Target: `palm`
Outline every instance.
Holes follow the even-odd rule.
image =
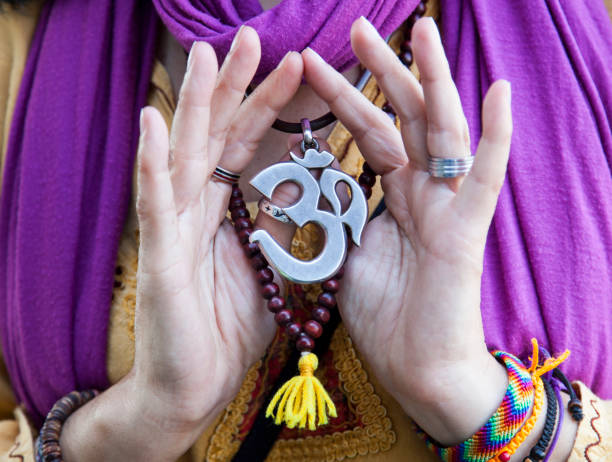
[[[427,20],[420,20],[414,25],[411,41],[416,62],[421,74],[421,82],[405,67],[367,21],[358,19],[351,32],[353,49],[364,66],[371,70],[400,120],[401,134],[387,117],[310,50],[304,53],[306,79],[353,135],[369,165],[380,174],[387,210],[366,227],[361,247],[354,249],[348,259],[346,280],[339,295],[339,306],[352,338],[387,389],[398,398],[415,396],[424,390],[423,383],[440,383],[440,377],[450,377],[449,368],[461,368],[464,360],[486,353],[480,313],[480,284],[485,240],[505,173],[511,129],[508,85],[497,81],[489,91],[483,105],[483,133],[471,173],[464,179],[433,179],[427,172],[428,157],[462,157],[470,154],[469,133],[457,91],[452,80],[435,25]]]
[[[234,229],[226,222],[217,230],[219,210],[211,210],[204,200],[199,200],[177,215],[177,243],[158,256],[157,264],[161,271],[144,269],[139,282],[145,290],[155,291],[156,303],[164,305],[164,309],[149,331],[158,341],[154,347],[156,363],[162,373],[158,380],[171,381],[174,387],[186,393],[201,396],[201,390],[216,386],[220,389],[227,385],[226,378],[231,376],[238,382],[248,367],[262,354],[274,331],[271,316],[265,316],[265,306],[252,270],[239,244]],[[213,194],[219,185],[211,183],[202,195]]]
[[[466,314],[474,310],[464,309],[477,305],[480,285],[480,273],[484,236],[474,232],[473,227],[459,216],[454,208],[454,194],[446,185],[431,179],[426,172],[411,169],[409,187],[397,198],[392,192],[386,197],[389,210],[370,223],[366,229],[362,247],[353,251],[347,264],[346,289],[341,294],[340,301],[343,317],[352,336],[387,387],[392,390],[398,387],[398,382],[405,384],[412,378],[422,380],[413,372],[439,361],[443,345],[446,360],[456,359],[447,353],[464,351],[464,342],[482,342],[482,330],[479,316]],[[408,377],[403,372],[407,362],[411,362],[411,373]],[[353,288],[367,286],[369,290],[361,292]],[[463,313],[458,318],[451,313]],[[445,281],[445,287],[441,288],[441,281]]]
[[[292,54],[243,103],[243,95],[258,66],[260,53],[258,37],[253,29],[246,27],[237,35],[235,46],[218,74],[214,52],[207,44],[196,44],[193,48],[170,135],[160,114],[152,109],[146,109],[142,115],[139,157],[139,192],[137,204],[141,235],[136,322],[136,349],[134,371],[163,398],[185,412],[182,418],[199,420],[214,408],[218,410],[234,396],[249,366],[262,355],[274,331],[272,316],[268,315],[256,278],[234,230],[225,218],[232,188],[227,183],[211,180],[213,169],[220,164],[230,171],[241,172],[249,162],[260,139],[272,123],[277,113],[292,97],[300,83],[302,63],[298,56]]]

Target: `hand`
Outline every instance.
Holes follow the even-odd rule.
[[[192,48],[170,136],[161,115],[151,107],[142,111],[139,153],[139,190],[137,204],[141,239],[139,255],[135,362],[129,376],[83,408],[68,420],[62,440],[66,460],[176,460],[235,396],[247,370],[263,353],[275,331],[273,317],[268,313],[252,268],[244,254],[234,229],[225,218],[232,186],[210,179],[217,164],[233,172],[241,172],[250,161],[259,142],[282,108],[292,97],[302,81],[302,60],[298,53],[289,53],[279,66],[243,104],[244,93],[259,64],[260,46],[257,33],[246,26],[238,34],[231,52],[218,73],[214,50],[207,43],[196,43]],[[96,436],[107,438],[104,444],[96,444]]]
[[[480,309],[480,288],[485,241],[505,174],[512,130],[509,83],[496,81],[489,90],[483,104],[483,132],[471,173],[463,179],[444,180],[432,178],[427,171],[427,156],[460,157],[471,154],[469,134],[458,93],[452,79],[435,24],[429,19],[419,20],[413,28],[412,45],[422,84],[405,68],[366,19],[359,19],[352,28],[352,46],[363,65],[370,69],[401,120],[401,134],[387,116],[374,106],[310,49],[303,53],[306,79],[353,135],[368,163],[381,177],[387,210],[366,227],[360,248],[354,249],[349,258],[339,300],[342,317],[353,339],[385,387],[424,429],[443,443],[456,443],[473,434],[499,406],[507,385],[505,370],[488,354],[484,340]]]

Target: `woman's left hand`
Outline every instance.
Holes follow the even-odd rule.
[[[498,407],[507,386],[506,372],[486,350],[480,311],[480,290],[485,242],[505,174],[512,130],[509,83],[502,81],[494,82],[483,103],[483,131],[471,173],[464,178],[434,179],[427,171],[427,156],[460,157],[471,155],[469,132],[458,93],[452,79],[435,23],[428,19],[418,20],[413,29],[412,44],[422,83],[403,65],[370,24],[363,17],[354,24],[352,32],[353,48],[363,65],[371,70],[401,120],[401,134],[387,115],[373,105],[312,50],[303,52],[306,79],[353,135],[368,163],[381,177],[387,210],[367,226],[362,239],[362,246],[353,250],[348,260],[339,300],[341,314],[354,341],[385,387],[423,428],[443,444],[461,441],[475,432]]]

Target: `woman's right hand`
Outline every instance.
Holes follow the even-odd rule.
[[[139,149],[139,189],[137,207],[140,226],[140,242],[136,318],[136,345],[134,366],[128,376],[75,413],[66,423],[61,440],[65,460],[176,460],[223,409],[237,392],[247,370],[263,353],[274,333],[273,317],[269,316],[253,271],[232,227],[225,218],[232,186],[210,178],[217,165],[234,172],[241,172],[250,161],[261,138],[299,87],[302,76],[302,60],[299,54],[291,52],[244,103],[245,91],[259,64],[260,46],[256,31],[245,26],[238,34],[230,53],[219,73],[214,50],[207,43],[196,43],[192,48],[170,136],[160,112],[146,107],[141,114],[141,135]]]

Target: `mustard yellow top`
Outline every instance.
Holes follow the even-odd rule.
[[[265,461],[339,461],[349,458],[356,462],[437,461],[414,434],[411,421],[392,398],[379,385],[367,365],[363,363],[344,327],[340,325],[334,334],[330,346],[329,369],[344,397],[349,417],[346,424],[313,437],[302,431],[283,432]],[[133,201],[118,250],[116,278],[110,316],[107,368],[110,382],[115,384],[131,369],[134,356],[134,317],[136,297],[136,274],[138,262],[138,224]],[[7,6],[0,17],[0,171],[3,166],[11,119],[30,43],[42,1],[36,0],[18,12]],[[230,461],[240,446],[246,422],[252,416],[253,402],[257,400],[259,387],[266,383],[268,360],[262,359],[250,369],[238,394],[226,409],[203,434],[181,461]],[[570,462],[612,460],[612,402],[600,400],[583,384],[575,383],[584,405],[585,419],[581,422]],[[0,443],[0,460],[34,462],[33,441],[37,433],[29,424],[22,409],[16,405],[5,368],[0,364],[0,420]],[[160,110],[169,128],[177,105],[167,71],[156,61],[152,75],[148,103]],[[343,169],[355,177],[360,171],[363,160],[349,133],[338,123],[327,141],[338,156]],[[291,248],[295,255],[310,259],[317,251],[316,235],[306,229],[296,234]],[[378,105],[383,105],[384,99],[373,80],[363,89],[366,96]],[[370,211],[379,202],[383,192],[377,183],[370,204]],[[437,17],[437,1],[429,1],[428,14]],[[317,293],[305,293],[306,299],[316,297]],[[612,0],[606,0],[607,7],[612,13]],[[251,203],[251,213],[256,210]]]

